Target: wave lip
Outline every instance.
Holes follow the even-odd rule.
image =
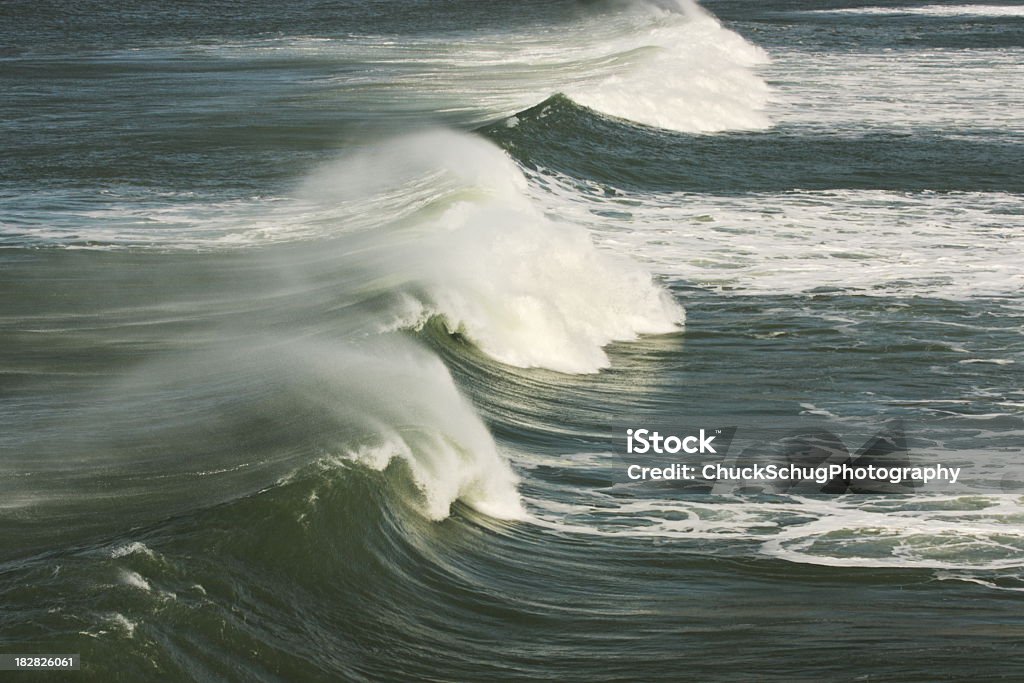
[[[306,35],[195,47],[207,59],[230,62],[321,63],[337,64],[337,68],[320,83],[319,103],[332,103],[346,113],[402,122],[429,120],[447,125],[473,127],[500,121],[560,93],[602,113],[646,125],[690,133],[704,133],[767,128],[772,124],[765,112],[772,92],[756,69],[769,61],[766,52],[727,28],[692,0],[596,4],[575,14],[573,21],[542,27],[531,21],[527,26],[504,25],[438,36],[349,35],[329,38]]]

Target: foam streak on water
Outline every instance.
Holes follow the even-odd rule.
[[[736,197],[681,194],[654,196],[622,194],[613,200],[572,201],[562,192],[554,210],[578,223],[593,225],[600,244],[615,251],[626,249],[644,260],[656,272],[698,285],[732,292],[776,294],[837,290],[874,295],[924,295],[961,299],[975,296],[1019,294],[1024,286],[1019,264],[1024,261],[1024,244],[1017,237],[1024,228],[1024,197],[1007,193],[900,193],[881,191],[836,190],[757,194]]]

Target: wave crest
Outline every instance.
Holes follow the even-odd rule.
[[[734,32],[723,27],[713,15],[690,0],[677,0],[649,5],[647,9],[651,17],[647,22],[637,24],[631,32],[611,43],[619,57],[612,66],[581,85],[568,87],[564,92],[577,103],[609,115],[660,128],[688,132],[718,132],[728,130],[754,130],[767,128],[771,123],[764,111],[770,101],[770,89],[755,69],[768,62],[768,54]]]
[[[638,335],[674,332],[685,317],[682,309],[642,268],[616,253],[597,249],[584,229],[551,220],[527,198],[524,175],[500,149],[478,137],[446,131],[430,131],[387,141],[322,170],[306,188],[323,201],[349,203],[356,207],[401,195],[414,205],[401,220],[371,237],[370,259],[377,274],[384,281],[399,282],[399,305],[384,329],[418,327],[434,316],[442,318],[450,332],[465,336],[491,357],[517,367],[540,367],[567,373],[593,373],[610,364],[603,347],[612,342],[636,339]],[[428,185],[434,189],[429,200],[394,185],[412,187]]]

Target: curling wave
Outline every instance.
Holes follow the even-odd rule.
[[[339,109],[385,118],[420,121],[425,117],[447,124],[473,127],[508,117],[561,92],[577,102],[611,116],[666,129],[696,133],[767,128],[771,123],[765,112],[771,91],[756,69],[769,61],[766,52],[727,28],[692,0],[598,3],[597,8],[577,13],[557,26],[484,27],[447,36],[409,36],[400,41],[378,35],[331,37],[299,36],[204,47],[206,54],[218,60],[265,60],[274,64],[309,61],[336,64],[340,74],[326,77],[317,96],[321,107],[336,103]]]
[[[469,339],[498,361],[520,367],[541,367],[566,373],[588,373],[609,366],[603,347],[613,341],[635,340],[638,335],[674,332],[685,316],[681,307],[641,268],[615,253],[596,249],[585,229],[552,221],[528,199],[523,173],[498,148],[481,138],[447,131],[430,131],[384,142],[319,171],[306,186],[307,194],[330,204],[349,204],[354,214],[367,202],[376,203],[398,196],[417,197],[409,186],[431,186],[431,194],[415,200],[416,206],[399,212],[407,217],[375,234],[363,252],[380,278],[403,283],[396,288],[400,295],[385,329],[418,328],[435,315],[443,319],[449,331]]]

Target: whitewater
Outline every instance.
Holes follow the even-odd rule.
[[[79,651],[87,680],[634,680],[723,679],[812,680],[905,673],[1020,677],[1014,652],[1024,569],[1021,488],[1024,172],[1021,151],[1024,26],[1016,6],[960,3],[885,5],[642,1],[479,3],[346,0],[333,5],[304,0],[290,6],[217,2],[197,7],[9,4],[0,9],[0,137],[0,524],[4,641],[23,651]],[[959,489],[895,495],[833,494],[816,487],[679,487],[629,479],[614,449],[621,427],[693,419],[827,425],[844,459],[869,455],[873,436],[897,423],[906,456],[957,469]],[[825,647],[857,661],[820,661]]]

